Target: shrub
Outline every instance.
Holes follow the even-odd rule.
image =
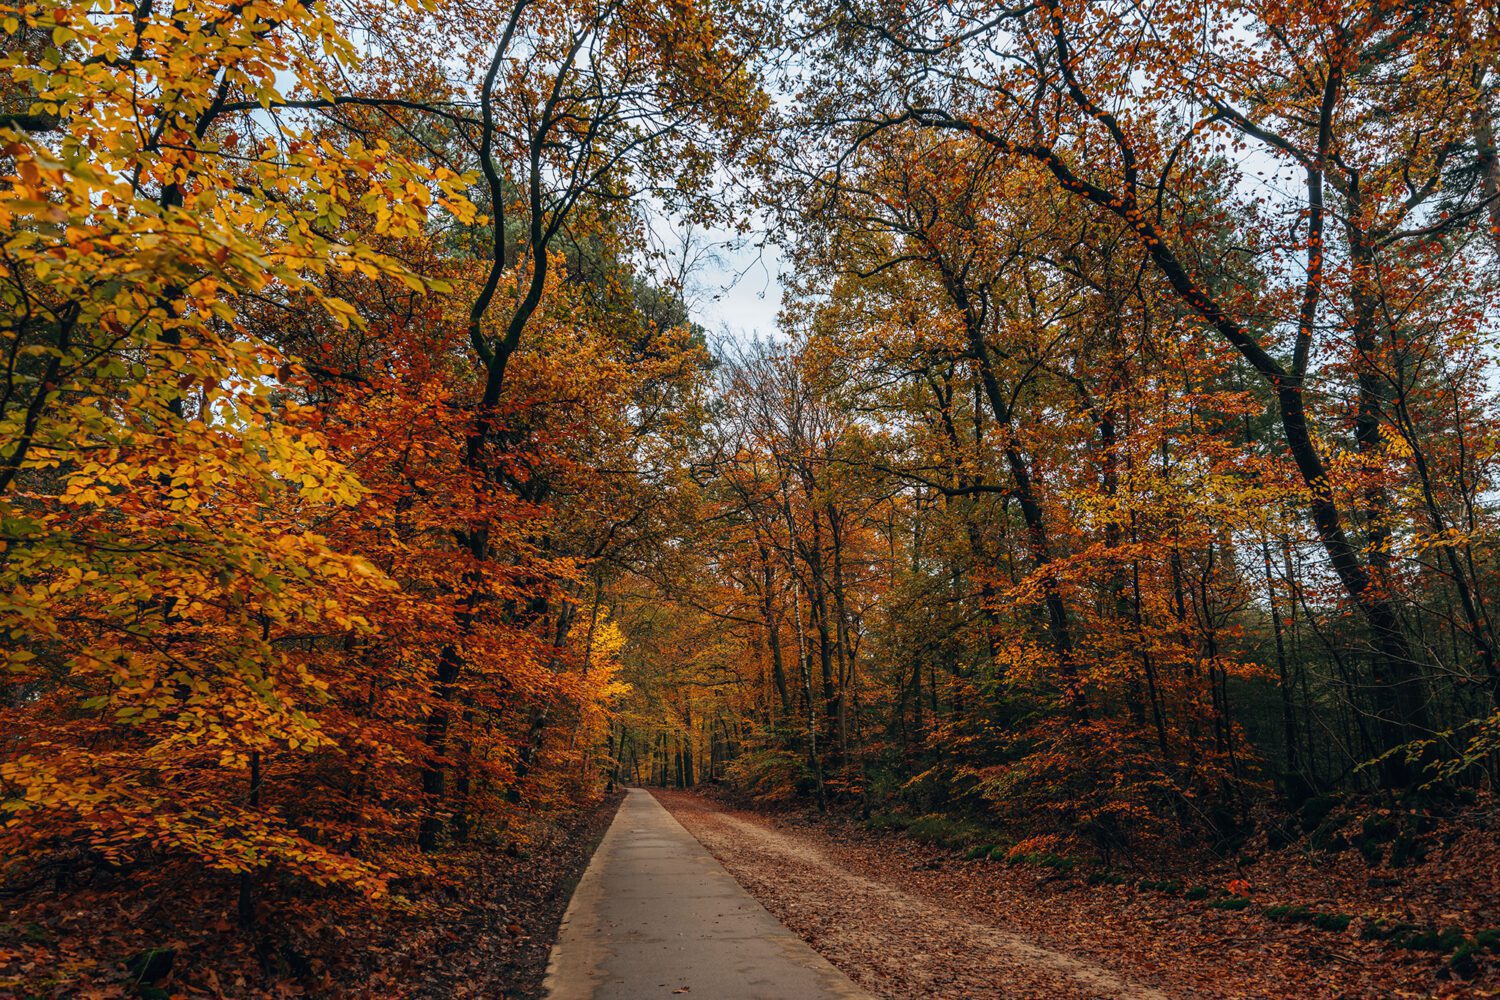
[[[905,829],[909,836],[919,841],[953,847],[971,844],[983,837],[986,832],[984,828],[974,823],[938,814],[929,814],[913,820]]]
[[[1373,867],[1379,864],[1384,854],[1384,847],[1379,843],[1363,837],[1356,840],[1356,844],[1367,865]]]
[[[1052,717],[1034,717],[1011,729],[989,755],[999,761],[971,768],[969,773],[977,780],[973,793],[1009,816],[1025,817],[1032,829],[1049,830],[1097,854],[1106,867],[1116,853],[1180,835],[1184,792],[1175,770],[1164,766],[1154,740],[1135,728],[1100,719],[1084,723]],[[1220,814],[1212,807],[1216,798],[1238,781],[1234,775],[1205,766],[1194,778],[1198,786],[1188,792],[1201,807],[1193,813],[1206,819],[1199,832],[1223,834],[1212,819]],[[1111,762],[1107,769],[1096,766],[1101,759]]]
[[[911,823],[911,818],[895,813],[873,813],[866,822],[867,828],[878,831],[904,831]]]
[[[802,756],[790,750],[764,748],[742,754],[725,768],[725,778],[731,788],[755,802],[763,804],[785,804],[795,801],[804,789],[815,787],[816,780]]]

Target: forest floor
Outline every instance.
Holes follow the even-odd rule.
[[[433,875],[402,880],[392,887],[394,898],[379,906],[336,896],[264,900],[256,929],[247,932],[234,925],[233,911],[207,902],[224,896],[205,885],[179,885],[159,898],[143,899],[127,877],[96,877],[62,892],[38,888],[22,894],[0,894],[0,997],[95,998],[261,997],[482,998],[489,1000],[529,1000],[540,997],[550,949],[573,888],[612,820],[624,793],[615,793],[599,803],[557,814],[534,828],[523,849],[481,843],[443,853]]]
[[[1500,922],[1500,859],[1493,831],[1479,829],[1460,835],[1397,880],[1368,868],[1355,851],[1332,856],[1283,850],[1251,866],[1207,865],[1196,873],[1213,894],[1197,900],[1186,882],[1156,890],[1133,884],[1088,884],[1083,874],[964,858],[959,852],[838,818],[745,811],[695,793],[656,791],[663,804],[769,910],[860,985],[887,998],[982,998],[1189,997],[1237,998],[1500,997],[1500,961],[1484,950],[1456,962],[1445,951],[1398,948],[1363,933],[1376,917],[1408,921],[1416,928],[1460,928],[1471,935]],[[1324,929],[1311,921],[1320,914],[1353,917],[1344,928]],[[1217,888],[1231,881],[1248,902],[1220,909],[1232,896]],[[1267,906],[1305,906],[1278,920],[1266,915]]]

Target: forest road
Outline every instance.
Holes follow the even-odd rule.
[[[706,797],[684,792],[663,792],[658,796],[691,834],[714,854],[759,901],[861,986],[879,997],[919,1000],[1094,1000],[1098,998],[1165,1000],[1169,996],[1192,995],[1192,991],[1165,992],[1086,957],[1034,939],[959,907],[914,892],[914,874],[898,859],[878,873],[856,871],[825,837],[780,825],[764,816],[727,807]]]
[[[871,998],[775,918],[737,883],[732,875],[645,790],[631,788],[572,896],[553,949],[544,988],[551,1000],[639,1000],[677,995],[721,1000],[867,1000]]]

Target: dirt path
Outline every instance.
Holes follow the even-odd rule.
[[[674,814],[767,908],[864,987],[887,997],[1019,998],[1112,997],[1146,1000],[1170,995],[1142,982],[1134,981],[1094,961],[1041,943],[854,871],[829,854],[827,840],[810,833],[774,828],[759,816],[723,811],[707,800],[684,794],[661,794],[660,798]]]
[[[657,792],[668,809],[771,912],[864,988],[889,998],[990,998],[1179,997],[1209,1000],[1352,1000],[1356,998],[1500,996],[1488,974],[1467,982],[1447,974],[1443,956],[1417,951],[1394,951],[1359,934],[1357,927],[1329,934],[1304,924],[1270,921],[1253,910],[1239,912],[1123,885],[1087,885],[1044,869],[965,860],[948,849],[922,844],[902,834],[873,832],[858,824],[740,811],[686,792]],[[1461,902],[1421,909],[1344,871],[1337,880],[1322,875],[1350,860],[1319,857],[1316,868],[1284,872],[1254,870],[1256,905],[1293,902],[1328,911],[1389,913],[1425,923],[1494,922],[1485,914],[1464,914]],[[1234,872],[1198,876],[1211,886]],[[1356,884],[1354,891],[1336,893],[1335,885]],[[1471,866],[1475,880],[1491,876]]]

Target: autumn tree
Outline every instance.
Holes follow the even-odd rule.
[[[746,46],[770,30],[753,6],[520,3],[493,9],[372,4],[346,9],[128,4],[107,9],[7,7],[4,224],[7,386],[0,409],[7,682],[0,761],[6,855],[35,872],[50,857],[62,882],[92,866],[163,865],[157,886],[186,890],[231,874],[230,903],[247,926],[271,900],[299,913],[311,884],[379,899],[394,879],[431,871],[408,847],[524,837],[527,818],[596,795],[610,708],[618,698],[618,634],[601,599],[608,555],[650,539],[654,468],[698,406],[705,353],[673,290],[646,271],[640,198],[652,191],[667,211],[709,218],[709,180],[763,106]],[[479,70],[454,73],[455,37]]]

